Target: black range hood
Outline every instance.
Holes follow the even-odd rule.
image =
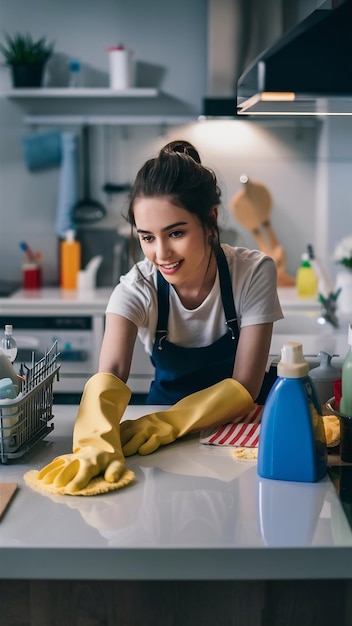
[[[237,82],[237,115],[352,115],[352,0],[346,0],[334,9],[319,8],[283,36],[274,44],[253,61]]]
[[[200,117],[209,118],[230,118],[237,117],[237,112],[236,108],[237,104],[235,96],[233,98],[225,97],[208,97],[203,99],[203,115]]]
[[[225,0],[207,0],[207,22],[206,63],[206,95],[203,101],[202,114],[199,119],[210,118],[232,118],[237,117],[236,85],[239,77],[253,59],[266,48],[277,40],[282,32],[282,21],[281,0]],[[279,7],[273,15],[268,7]],[[300,0],[288,0],[295,3]]]

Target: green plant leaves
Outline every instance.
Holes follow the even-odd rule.
[[[3,55],[5,60],[5,65],[11,66],[13,65],[45,63],[53,53],[54,47],[54,43],[47,43],[46,38],[43,37],[35,41],[30,34],[17,34],[11,37],[7,32],[5,35],[5,44],[0,44],[0,51]]]

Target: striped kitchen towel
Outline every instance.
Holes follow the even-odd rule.
[[[202,430],[200,434],[200,443],[214,445],[218,445],[242,447],[258,447],[261,417],[263,410],[263,405],[256,405],[255,409],[248,413],[236,419],[236,422],[224,424],[224,425]]]

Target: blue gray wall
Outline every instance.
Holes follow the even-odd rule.
[[[121,215],[126,205],[126,195],[108,196],[101,190],[104,181],[131,182],[141,164],[170,139],[182,136],[198,145],[204,163],[216,170],[223,192],[222,223],[224,228],[236,230],[238,242],[255,248],[253,236],[234,221],[231,212],[231,199],[242,188],[238,178],[243,173],[267,186],[272,196],[272,225],[286,251],[289,272],[294,274],[308,242],[313,244],[331,273],[336,270],[330,260],[334,245],[340,237],[352,232],[352,214],[350,206],[352,157],[350,143],[352,120],[342,118],[332,121],[263,122],[213,121],[165,125],[96,126],[92,130],[92,194],[107,205],[108,217],[96,227],[116,228],[124,222]],[[108,66],[107,47],[121,43],[133,51],[139,70],[139,86],[156,86],[169,95],[171,112],[187,113],[196,120],[206,89],[207,78],[206,57],[207,0],[150,1],[94,0],[46,0],[0,0],[0,32],[30,32],[35,38],[44,35],[55,42],[56,60],[47,76],[49,84],[64,80],[68,57],[78,57],[83,65],[87,85],[108,85]],[[44,278],[46,284],[55,284],[58,278],[57,263],[57,243],[54,228],[57,203],[59,168],[33,173],[28,172],[24,163],[21,143],[22,135],[44,129],[25,126],[23,119],[25,109],[7,98],[0,97],[0,278],[19,279],[22,256],[17,243],[25,238],[32,247],[43,252]],[[7,68],[0,68],[0,88],[3,92],[11,85]]]

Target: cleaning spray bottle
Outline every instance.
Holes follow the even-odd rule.
[[[261,425],[258,450],[258,475],[264,478],[292,481],[309,482],[315,482],[324,476],[327,470],[327,452],[324,425],[321,414],[321,409],[313,383],[308,374],[309,367],[303,356],[302,344],[294,342],[288,342],[281,348],[281,359],[278,364],[277,369],[278,377],[271,390],[264,406]]]
[[[61,241],[60,248],[60,285],[62,289],[69,290],[73,290],[77,289],[78,283],[78,276],[81,266],[81,246],[79,241],[75,240],[75,231],[70,229],[65,233],[65,240]]]
[[[301,256],[301,264],[297,271],[296,276],[296,282],[297,296],[301,298],[314,298],[317,296],[318,286],[318,280],[314,270],[310,262],[308,253],[303,253]]]

